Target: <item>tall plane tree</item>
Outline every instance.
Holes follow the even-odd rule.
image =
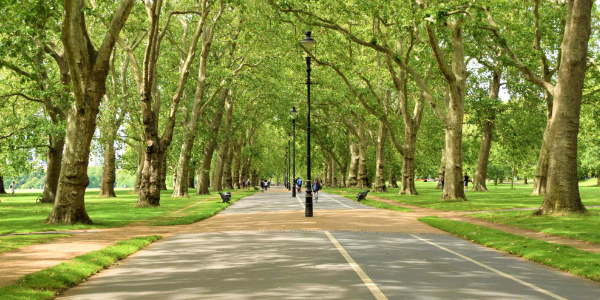
[[[116,9],[105,36],[99,49],[95,48],[88,33],[84,13],[85,9],[85,0],[65,0],[63,14],[62,34],[61,38],[63,43],[70,72],[74,97],[74,102],[67,111],[67,125],[65,147],[57,194],[53,209],[47,219],[48,223],[63,223],[67,224],[80,223],[90,224],[92,221],[85,210],[84,199],[85,190],[89,182],[87,174],[91,141],[96,127],[96,121],[100,102],[106,91],[106,78],[108,74],[110,58],[118,36],[129,16],[134,4],[134,0],[122,0]]]

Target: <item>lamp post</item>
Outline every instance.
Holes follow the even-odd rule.
[[[286,148],[288,151],[288,179],[290,178],[291,172],[290,164],[291,156],[289,152],[290,152],[290,141],[288,138],[288,147]],[[291,180],[288,180],[288,190],[291,190],[291,187],[293,184]],[[291,135],[288,131],[288,137],[292,136]]]
[[[290,112],[290,116],[292,119],[292,134],[293,138],[292,145],[292,162],[293,160],[292,167],[292,179],[296,178],[295,177],[295,119],[297,115],[297,111],[296,110],[294,106]],[[297,185],[293,184],[292,189],[292,197],[296,197],[296,186]]]
[[[287,166],[287,147],[286,150],[284,159],[284,174],[283,179],[284,187],[287,188],[287,171],[288,173]]]
[[[310,77],[311,71],[311,58],[308,54],[306,57],[307,73],[307,79],[306,83],[307,87],[307,177],[305,181],[306,182],[305,213],[305,217],[313,217],[312,189],[311,178],[311,157],[310,155],[311,151],[310,138],[311,134],[310,127],[310,89],[311,81]],[[311,36],[311,32],[307,30],[305,38],[300,43],[309,51],[315,43],[315,40]]]

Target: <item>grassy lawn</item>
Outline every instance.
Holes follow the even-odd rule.
[[[488,213],[481,213],[470,215],[470,216],[484,219],[490,221],[541,232],[562,237],[587,241],[600,244],[600,210],[596,208],[588,209],[589,214],[581,216],[576,215],[570,216],[559,216],[555,217],[549,216],[532,216],[531,212],[515,211]]]
[[[0,236],[0,253],[9,251],[34,244],[46,243],[57,239],[69,236],[65,234],[45,234],[43,235],[28,235],[24,236],[20,235],[10,236]]]
[[[160,236],[147,236],[121,241],[112,246],[96,251],[76,257],[68,261],[47,269],[31,274],[25,276],[16,284],[0,288],[0,299],[31,299],[38,300],[55,298],[57,294],[66,289],[75,286],[91,276],[134,253],[151,243],[160,239]]]
[[[52,210],[52,204],[36,204],[35,199],[39,194],[17,194],[13,197],[9,196],[0,196],[0,234],[45,231],[57,231],[64,230],[121,227],[136,222],[147,221],[203,201],[208,203],[199,205],[215,207],[221,210],[227,205],[216,203],[221,201],[217,193],[199,196],[190,190],[191,198],[170,198],[172,191],[161,191],[161,207],[152,208],[134,208],[138,197],[127,190],[117,191],[117,198],[105,198],[97,197],[97,191],[86,192],[86,211],[93,221],[93,225],[53,225],[45,224],[44,220]],[[232,190],[232,200],[253,194],[253,191]],[[171,223],[160,224],[167,225]]]
[[[224,209],[229,205],[221,203],[220,196],[216,193],[201,196],[195,195],[195,191],[190,190],[191,198],[170,198],[172,191],[162,191],[161,198],[161,206],[154,208],[135,208],[137,195],[132,194],[130,190],[116,191],[118,198],[105,198],[97,197],[98,191],[91,191],[86,193],[86,210],[93,221],[93,225],[53,225],[45,224],[44,220],[52,210],[52,204],[46,204],[34,203],[38,193],[22,193],[0,197],[0,234],[67,230],[122,227],[139,221],[149,225],[176,225],[193,223],[211,217]],[[52,235],[15,235],[0,237],[0,253],[12,250],[33,244],[47,242],[62,236]],[[255,190],[232,190],[232,203],[246,196],[254,194]]]
[[[369,196],[382,198],[396,201],[400,203],[434,209],[448,211],[473,211],[494,210],[514,208],[538,208],[543,203],[543,196],[531,196],[532,185],[515,185],[514,189],[510,189],[510,184],[500,184],[494,187],[493,183],[488,183],[488,192],[469,192],[466,194],[468,201],[452,202],[447,201],[445,202],[440,201],[441,194],[441,190],[434,189],[438,183],[432,182],[416,182],[416,188],[420,195],[412,196],[398,195],[399,189],[395,188],[388,189],[388,192],[382,193],[369,193]],[[581,186],[580,191],[582,200],[585,205],[600,205],[600,188],[593,187]],[[355,189],[346,189],[337,188],[328,190],[330,191],[353,198],[359,190]]]
[[[392,205],[375,200],[371,200],[367,198],[367,199],[360,201],[360,203],[369,206],[382,209],[386,209],[391,210],[403,212],[408,212],[413,211],[409,208],[406,208]],[[344,197],[353,201],[357,202],[355,197],[358,192],[354,191],[356,193],[351,193],[350,189],[325,188],[323,192],[329,193],[336,194]]]
[[[565,271],[596,281],[600,281],[600,254],[592,253],[580,250],[567,246],[554,244],[506,233],[502,231],[463,222],[454,221],[435,217],[427,217],[418,219],[432,226],[451,233],[455,235],[482,245],[512,254]]]

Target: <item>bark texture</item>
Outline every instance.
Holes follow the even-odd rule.
[[[356,187],[356,186],[358,182],[358,172],[359,158],[360,160],[358,146],[354,141],[350,141],[350,162],[348,180],[348,187]]]
[[[4,187],[4,183],[3,176],[0,175],[0,194],[7,194],[5,189]]]
[[[103,157],[104,159],[103,170],[100,187],[100,196],[105,197],[117,197],[114,190],[114,186],[116,179],[116,157],[114,143],[114,138],[107,138],[104,147],[104,152]]]
[[[493,134],[493,130],[495,119],[495,111],[492,110],[489,114],[488,118],[484,122],[479,154],[475,177],[473,181],[473,186],[471,191],[487,191],[486,181],[487,177],[487,169]],[[489,93],[489,99],[493,101],[497,100],[499,95],[501,74],[497,68],[492,71],[492,80]]]
[[[64,46],[73,88],[74,103],[67,113],[67,125],[64,154],[55,203],[52,211],[46,221],[53,224],[71,224],[78,223],[91,224],[92,221],[85,210],[84,197],[85,190],[89,182],[87,174],[91,141],[96,127],[96,120],[99,110],[99,104],[106,91],[106,80],[109,70],[109,62],[117,37],[129,16],[134,4],[134,0],[122,0],[114,13],[106,34],[99,49],[95,49],[87,31],[84,13],[86,3],[82,0],[66,0],[64,6],[61,38]]]
[[[442,189],[441,179],[445,176],[445,165],[446,167],[445,160],[445,147],[442,151],[440,166],[438,172],[438,183],[436,187],[436,189]]]
[[[567,6],[567,13],[564,37],[561,46],[561,65],[558,71],[557,83],[554,89],[554,96],[553,111],[549,129],[549,138],[550,144],[548,170],[547,189],[543,204],[537,214],[574,213],[583,213],[587,211],[580,199],[577,169],[577,139],[579,128],[579,121],[581,105],[581,100],[586,68],[588,44],[591,30],[591,13],[594,0],[569,0]]]
[[[217,105],[217,110],[213,117],[213,121],[210,126],[211,132],[208,143],[204,150],[202,163],[200,177],[196,194],[199,195],[209,195],[210,175],[210,169],[214,152],[217,146],[219,129],[221,124],[225,103],[229,95],[229,90],[225,89],[222,89],[219,94],[219,101]]]
[[[376,171],[374,188],[374,192],[386,192],[387,190],[385,176],[385,147],[387,134],[387,128],[385,124],[381,121],[379,121],[378,135],[377,139],[376,152]]]
[[[367,161],[367,143],[365,129],[363,124],[361,123],[358,130],[359,139],[358,146],[359,157],[358,164],[358,175],[356,188],[362,189],[369,188],[368,179],[367,169],[366,165]]]
[[[394,188],[398,188],[396,175],[393,167],[390,167],[389,170],[389,177],[388,181],[389,181],[391,187]]]
[[[217,163],[215,169],[215,174],[213,183],[212,187],[212,191],[219,191],[223,190],[223,181],[224,169],[226,168],[231,169],[227,163],[229,156],[229,145],[231,126],[232,117],[233,111],[233,101],[230,97],[225,103],[225,108],[226,112],[224,133],[226,138],[222,140],[219,150],[217,159]]]
[[[42,203],[54,203],[58,186],[61,169],[65,140],[61,137],[50,137],[50,146],[47,151],[47,157],[46,180],[44,184],[44,188],[42,198]]]

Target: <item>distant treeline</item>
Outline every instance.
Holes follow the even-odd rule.
[[[12,181],[16,181],[16,189],[40,189],[44,186],[46,175],[44,169],[40,169],[33,172],[14,178],[8,177],[4,177],[4,183],[5,189],[8,189]],[[135,174],[131,174],[125,170],[117,170],[116,183],[116,187],[122,188],[123,187],[132,188],[135,181]],[[90,183],[87,188],[99,188],[102,175],[102,167],[98,166],[90,166],[87,172]]]

